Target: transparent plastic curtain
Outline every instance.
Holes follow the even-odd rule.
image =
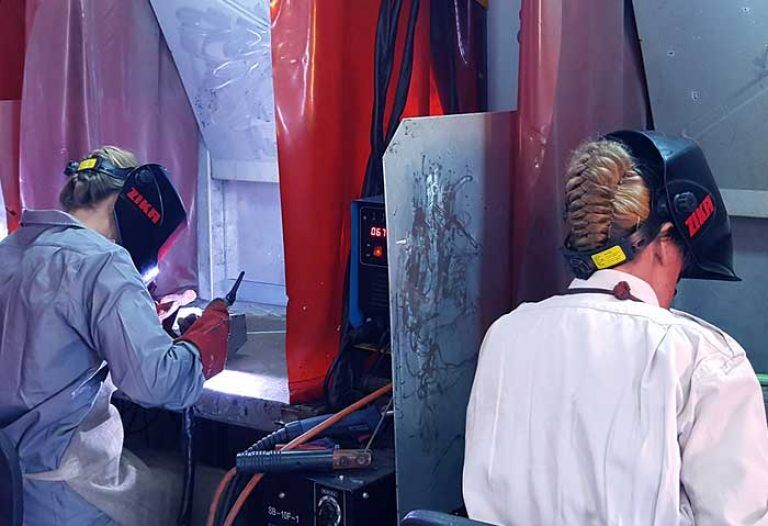
[[[64,181],[63,169],[67,161],[80,158],[99,145],[112,144],[135,151],[141,161],[158,163],[167,167],[188,211],[188,225],[159,267],[158,292],[196,287],[196,253],[195,198],[198,169],[198,135],[196,122],[173,61],[161,34],[148,0],[61,0],[51,1],[27,0],[27,43],[21,111],[20,164],[21,197],[25,208],[57,208],[57,195]]]
[[[1,0],[0,5],[0,187],[3,206],[0,210],[0,220],[10,231],[18,227],[21,211],[18,176],[19,132],[19,114],[24,61],[25,13],[25,0]],[[0,237],[6,228],[0,227]]]
[[[617,129],[646,127],[647,111],[641,56],[633,19],[630,0],[607,2],[600,0],[523,0],[522,11],[519,104],[518,154],[513,167],[513,282],[515,303],[539,300],[564,289],[571,277],[559,252],[564,239],[563,202],[564,167],[570,152],[581,143]]]
[[[19,131],[19,118],[20,102],[16,100],[0,100],[0,239],[4,238],[6,234],[15,230],[19,226],[21,211],[18,176]]]

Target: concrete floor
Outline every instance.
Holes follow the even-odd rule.
[[[179,509],[180,505],[182,483],[183,479],[183,463],[181,455],[164,451],[150,450],[146,449],[133,452],[143,460],[152,471],[154,476],[166,481],[173,488],[169,488],[173,495],[179,495],[175,502],[174,509]],[[215,490],[226,471],[197,463],[193,501],[192,526],[204,526],[206,521],[209,506],[212,500]]]
[[[247,340],[241,349],[229,357],[225,371],[206,382],[203,395],[195,407],[198,418],[221,423],[212,426],[230,425],[261,432],[273,431],[276,422],[305,416],[313,412],[312,408],[290,407],[285,352],[285,313],[248,304],[235,304],[233,313],[246,313]],[[143,420],[155,421],[147,432],[127,437],[126,446],[147,464],[155,476],[164,481],[173,495],[178,497],[173,506],[174,510],[179,508],[183,475],[182,455],[177,452],[177,428],[172,413],[160,414],[160,419],[155,412],[137,421],[139,429]],[[214,492],[225,471],[202,463],[204,458],[196,464],[196,475],[192,525],[204,525]],[[240,444],[229,434],[220,437],[220,432],[198,426],[196,445],[199,457],[221,457],[228,458],[232,453],[231,449],[243,448],[250,444]],[[212,455],[204,449],[210,447],[227,450],[220,455]],[[218,465],[221,460],[212,460]],[[229,464],[225,459],[222,465]]]

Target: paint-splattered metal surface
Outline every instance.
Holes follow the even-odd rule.
[[[395,412],[398,502],[400,516],[416,508],[450,511],[461,506],[461,470],[463,461],[465,410],[475,371],[477,353],[485,331],[492,321],[509,308],[508,263],[509,258],[510,156],[513,130],[511,113],[495,113],[412,119],[403,121],[384,158],[388,238],[393,365],[395,385]]]

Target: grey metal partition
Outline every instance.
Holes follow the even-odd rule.
[[[763,192],[763,212],[768,211],[768,178],[766,174],[768,126],[768,39],[768,3],[758,0],[745,0],[738,2],[724,2],[717,0],[697,0],[693,2],[670,2],[666,0],[635,0],[634,7],[641,41],[654,122],[658,130],[685,134],[698,140],[707,154],[720,185],[731,190]],[[745,195],[729,193],[732,198],[739,198]],[[733,203],[736,212],[739,203]]]
[[[756,369],[768,372],[768,349],[765,330],[768,313],[768,221],[768,115],[768,3],[763,0],[743,0],[735,3],[716,0],[676,1],[658,0],[634,0],[634,6],[642,47],[652,112],[656,128],[667,133],[681,133],[696,139],[705,151],[723,193],[727,208],[734,218],[733,224],[736,252],[736,270],[745,280],[739,284],[683,282],[675,306],[699,315],[721,326],[742,343]]]
[[[225,294],[241,270],[247,271],[239,298],[245,301],[275,305],[286,305],[283,238],[273,80],[269,0],[150,0],[157,19],[180,75],[201,133],[197,202],[198,210],[198,271],[200,295],[208,299]]]
[[[415,508],[450,511],[461,506],[461,472],[463,459],[465,410],[475,371],[477,353],[486,328],[510,306],[508,261],[510,250],[510,156],[512,151],[513,121],[512,113],[488,113],[404,120],[384,157],[388,238],[393,367],[395,387],[395,416],[398,506],[400,518]]]

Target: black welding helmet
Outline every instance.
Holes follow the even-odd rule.
[[[138,271],[146,282],[152,281],[157,272],[157,264],[171,244],[177,231],[186,223],[186,212],[180,197],[171,182],[165,169],[158,164],[149,164],[138,167],[131,171],[116,202],[114,211],[118,232],[118,243],[128,250]]]
[[[651,192],[651,214],[643,227],[651,241],[665,222],[671,222],[686,251],[686,264],[680,278],[732,281],[740,281],[733,269],[733,249],[730,222],[723,200],[702,150],[694,141],[683,137],[669,136],[651,131],[620,131],[606,135],[605,139],[622,143],[636,162],[638,170]],[[587,277],[600,268],[609,268],[630,260],[635,256],[635,250],[625,238],[612,241],[605,246],[591,252],[577,252],[565,248],[564,254],[577,277]]]
[[[78,163],[70,163],[65,171],[68,175],[89,170],[105,174],[123,182],[123,187],[115,203],[114,213],[118,237],[116,241],[128,251],[143,280],[148,283],[156,276],[158,262],[174,240],[175,235],[186,222],[186,212],[180,197],[171,182],[165,169],[158,164],[148,164],[133,168],[117,168],[105,159],[98,157],[89,157]]]

